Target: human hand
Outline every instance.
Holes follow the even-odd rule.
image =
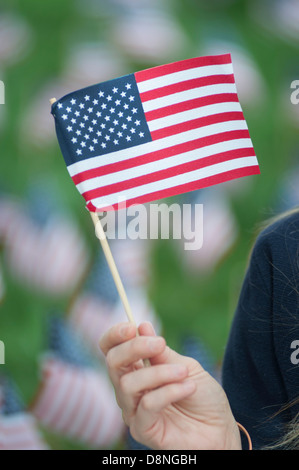
[[[210,376],[196,360],[180,355],[167,346],[164,339],[156,336],[152,326],[148,323],[142,323],[138,330],[140,336],[136,336],[136,327],[129,323],[121,323],[112,327],[100,340],[100,346],[106,358],[109,375],[115,389],[117,401],[123,412],[123,419],[128,426],[134,439],[153,449],[236,449],[241,449],[240,434],[229,405],[225,392],[215,379]],[[149,358],[151,367],[144,367],[142,359]]]

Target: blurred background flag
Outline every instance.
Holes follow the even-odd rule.
[[[192,222],[196,233],[203,229],[203,247],[199,250],[184,250],[184,240],[178,240],[182,257],[182,265],[186,266],[190,273],[197,273],[202,275],[206,275],[212,272],[233,246],[236,241],[239,234],[239,229],[236,222],[227,193],[227,189],[223,190],[224,185],[213,188],[206,188],[197,192],[190,193],[191,195],[189,201],[192,206],[202,203],[204,207],[204,223],[202,228],[200,222],[195,219]]]
[[[68,319],[70,324],[84,339],[87,345],[98,355],[103,359],[99,349],[99,338],[112,326],[118,322],[123,321],[123,310],[111,273],[103,256],[97,256],[83,286],[70,304],[68,311]],[[145,279],[149,278],[149,267],[146,262],[147,254],[143,252],[144,244],[140,246],[138,242],[144,242],[144,240],[112,240],[112,249],[127,291],[137,324],[143,321],[151,321],[155,327],[156,332],[160,332],[160,324],[154,308],[150,301],[145,285]]]
[[[60,296],[70,292],[77,287],[86,272],[89,261],[89,253],[80,228],[69,215],[62,215],[57,212],[48,213],[45,209],[45,204],[41,204],[41,208],[37,211],[37,204],[31,206],[8,196],[0,198],[0,242],[3,246],[4,258],[11,274],[17,279],[32,288],[48,294]]]
[[[116,404],[112,387],[106,373],[100,370],[94,356],[90,354],[82,339],[69,323],[58,315],[51,315],[48,332],[49,338],[48,349],[41,359],[41,379],[40,386],[31,408],[33,413],[41,424],[49,430],[94,448],[113,446],[123,433],[123,424],[120,410]]]
[[[14,383],[10,380],[3,376],[4,377],[0,377],[0,450],[46,450],[48,446],[43,441],[43,439],[38,429],[37,424],[33,416],[28,412],[24,410],[24,406]]]
[[[259,173],[258,164],[237,94],[230,53],[221,55],[194,58],[152,68],[85,88],[69,94],[54,103],[52,109],[56,124],[57,137],[69,172],[79,191],[86,200],[88,209],[93,212],[105,210],[125,201],[127,206],[137,203],[143,203],[187,192],[240,177]]]
[[[111,448],[121,436],[123,431],[123,424],[120,410],[115,402],[113,391],[107,377],[95,370],[87,368],[80,368],[62,361],[53,357],[43,359],[42,368],[42,385],[37,400],[34,404],[33,412],[37,418],[47,429],[91,447],[104,447]]]

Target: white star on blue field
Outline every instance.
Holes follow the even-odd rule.
[[[59,139],[66,163],[70,164],[76,161],[117,151],[148,142],[152,140],[145,117],[137,86],[134,75],[132,74],[89,87],[67,95],[53,105],[52,112],[54,116],[62,134]]]

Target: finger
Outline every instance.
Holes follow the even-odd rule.
[[[154,365],[166,363],[170,364],[181,363],[185,364],[186,361],[184,356],[182,356],[174,351],[170,347],[166,347],[161,354],[156,356],[151,359],[151,364]],[[139,334],[146,336],[156,336],[156,334],[152,324],[149,322],[142,322],[138,328]]]
[[[141,395],[145,391],[149,391],[173,382],[181,381],[186,378],[188,374],[188,369],[184,366],[171,364],[163,365],[154,366],[149,368],[143,368],[133,372],[125,374],[121,377],[118,396],[119,401],[123,410],[130,415],[132,415],[137,405]]]
[[[121,372],[141,359],[150,358],[162,352],[165,347],[165,340],[161,337],[151,337],[139,336],[133,338],[114,347],[109,350],[106,356],[106,360],[109,368],[112,370]]]
[[[143,336],[156,336],[156,333],[153,326],[150,322],[144,322],[140,324],[138,328],[139,334]]]
[[[132,323],[127,322],[123,322],[113,326],[108,331],[104,333],[99,342],[100,347],[105,356],[106,356],[109,350],[114,347],[136,336],[136,326]]]
[[[141,433],[148,432],[156,422],[159,414],[167,407],[172,404],[179,402],[184,399],[193,394],[196,388],[195,382],[191,380],[187,380],[180,383],[168,384],[155,390],[149,392],[143,395],[143,396],[139,403],[136,414],[136,427]]]
[[[152,365],[165,364],[180,364],[191,367],[191,365],[196,365],[197,369],[199,367],[201,368],[200,364],[196,361],[193,360],[188,357],[179,354],[167,346],[166,346],[162,353],[152,357],[150,361]],[[138,328],[140,335],[155,336],[156,334],[152,324],[148,322],[144,322]]]

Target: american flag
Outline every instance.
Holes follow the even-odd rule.
[[[44,441],[40,433],[35,419],[30,413],[24,410],[24,406],[12,381],[5,378],[1,378],[0,383],[0,450],[45,450],[49,448]]]
[[[47,351],[41,359],[41,380],[39,389],[31,406],[31,411],[40,423],[47,429],[93,448],[103,448],[111,446],[121,437],[124,429],[121,413],[115,400],[112,386],[106,373],[100,369],[98,363],[85,346],[81,338],[68,321],[57,315],[53,315],[50,321],[49,336],[49,346]]]
[[[149,261],[150,257],[150,252],[148,243],[144,240],[140,239],[132,240],[128,238],[124,239],[116,239],[110,241],[111,250],[113,254],[116,264],[118,267],[120,275],[123,280],[125,287],[132,288],[142,287],[147,285],[150,279],[150,265]]]
[[[119,296],[112,276],[105,259],[101,256],[97,256],[84,285],[78,295],[74,296],[68,310],[68,318],[71,324],[84,338],[87,344],[91,346],[93,350],[99,352],[99,338],[114,324],[122,320],[123,314],[122,304],[119,303]],[[139,323],[146,319],[152,320],[153,323],[157,323],[155,314],[149,302],[145,288],[146,282],[149,278],[148,255],[147,247],[143,240],[117,240],[111,240],[112,252],[130,299],[130,303],[136,312],[136,321]]]
[[[114,321],[115,317],[114,318],[115,305],[108,302],[91,292],[86,291],[81,293],[73,302],[68,313],[68,316],[70,323],[74,329],[80,333],[88,345],[95,351],[99,352],[99,340],[103,333],[111,327],[111,323]]]
[[[72,305],[69,312],[69,320],[74,329],[80,333],[86,342],[95,352],[99,352],[99,338],[110,328],[117,323],[123,321],[123,304],[119,302],[113,307],[100,298],[85,291],[80,294]],[[156,332],[161,331],[161,325],[158,316],[150,302],[144,289],[127,289],[129,299],[135,318],[137,325],[144,321],[150,321],[154,326]]]
[[[97,255],[93,264],[90,269],[87,277],[84,284],[83,289],[91,293],[97,297],[106,304],[112,306],[119,300],[119,296],[112,276],[111,272],[105,259],[103,255]]]
[[[48,349],[52,355],[67,363],[71,364],[78,367],[94,367],[98,368],[98,363],[84,342],[81,334],[73,328],[69,321],[63,318],[58,314],[54,314],[52,313],[49,318],[48,333]]]
[[[70,218],[52,215],[43,227],[35,221],[26,212],[26,207],[21,204],[17,209],[16,205],[0,203],[0,220],[3,214],[3,225],[0,221],[0,241],[2,236],[4,248],[4,260],[13,276],[20,281],[32,288],[41,290],[45,293],[58,296],[67,293],[76,288],[85,274],[89,261],[89,253],[80,229]]]
[[[10,233],[10,230],[15,226],[15,222],[22,213],[19,201],[15,200],[8,196],[1,195],[0,198],[0,246],[5,245]]]
[[[238,98],[230,54],[189,59],[148,69],[79,90],[62,97],[52,105],[52,113],[55,119],[57,136],[69,173],[78,189],[85,199],[89,210],[93,212],[147,202],[191,191],[240,177],[259,173],[259,168],[246,123]]]
[[[112,387],[107,377],[97,371],[90,368],[80,368],[62,361],[54,357],[47,356],[42,363],[42,383],[38,394],[32,406],[32,411],[42,425],[54,432],[95,448],[106,448],[113,445],[121,438],[124,428],[120,410],[116,404]]]
[[[236,241],[239,233],[239,228],[227,195],[221,186],[215,192],[215,188],[207,188],[198,192],[200,194],[192,193],[194,196],[190,202],[192,205],[203,204],[204,208],[203,222],[194,218],[192,224],[195,233],[203,232],[203,249],[195,250],[185,250],[184,240],[178,241],[182,255],[183,261],[190,273],[200,273],[206,275],[212,272],[215,268],[224,258]]]

